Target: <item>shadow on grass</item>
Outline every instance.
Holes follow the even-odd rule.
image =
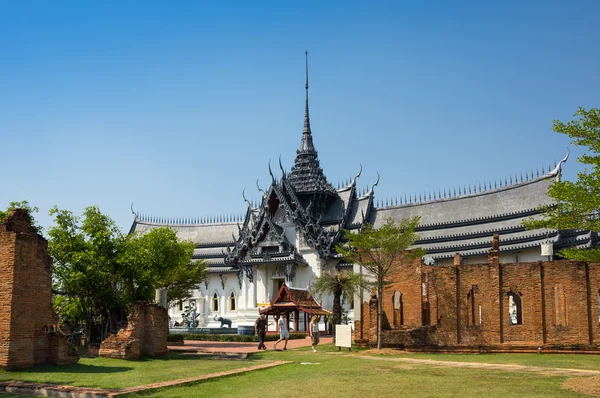
[[[22,373],[20,374],[37,373],[79,373],[83,374],[98,373],[117,373],[129,371],[135,369],[131,367],[117,366],[89,365],[87,364],[74,364],[64,366],[46,365],[36,366],[32,368],[20,370],[6,371],[6,374],[15,374]]]
[[[223,360],[239,360],[240,358],[234,356],[230,357],[224,356],[217,353],[207,353],[203,354],[189,353],[170,353],[166,356],[160,357],[145,357],[138,360],[133,360],[129,362],[166,362],[171,360],[186,361],[190,360],[195,361],[206,360],[204,361]]]

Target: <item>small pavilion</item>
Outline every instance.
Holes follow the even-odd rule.
[[[289,324],[290,320],[290,314],[293,314],[294,331],[307,331],[310,323],[310,318],[315,315],[324,317],[325,330],[328,330],[328,325],[327,316],[332,313],[328,310],[324,309],[314,296],[308,289],[304,289],[288,287],[284,282],[279,290],[275,299],[270,302],[270,306],[260,311],[260,314],[265,314],[268,318],[271,314],[276,319],[285,314]],[[302,316],[302,323],[299,322]]]

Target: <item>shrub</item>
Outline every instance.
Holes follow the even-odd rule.
[[[241,335],[225,334],[180,334],[181,338],[187,340],[221,341],[226,342],[258,342],[258,336]],[[304,333],[290,333],[290,340],[295,339],[304,339],[307,335]],[[275,341],[279,339],[279,334],[267,334],[264,341]]]
[[[168,334],[167,338],[167,342],[183,342],[184,339],[184,335],[180,334]]]

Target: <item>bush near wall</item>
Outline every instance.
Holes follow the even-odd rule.
[[[170,334],[168,338],[168,343],[186,340],[220,341],[227,342],[258,342],[258,336],[238,335],[202,334]],[[295,339],[302,339],[306,338],[306,333],[290,333],[290,340]],[[277,341],[279,338],[279,334],[267,334],[265,337],[265,341]]]
[[[167,336],[167,340],[169,343],[178,342],[183,342],[184,338],[184,335],[182,334],[170,334]]]

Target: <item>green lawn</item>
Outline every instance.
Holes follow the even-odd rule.
[[[12,371],[0,370],[0,380],[20,380],[28,382],[33,382],[112,389],[117,389],[201,375],[249,366],[260,362],[251,363],[247,360],[226,360],[212,359],[205,357],[178,354],[163,358],[146,359],[138,361],[129,361],[105,358],[82,358],[76,365],[58,366],[46,365],[38,366],[22,371]]]
[[[443,361],[478,362],[500,364],[516,364],[526,366],[536,366],[543,367],[600,370],[600,355],[557,354],[452,354],[402,353],[399,351],[398,357],[404,358],[429,359]]]
[[[529,373],[437,367],[396,362],[366,360],[343,352],[339,355],[333,346],[322,346],[317,354],[305,349],[282,352],[267,352],[254,355],[254,358],[291,360],[293,364],[171,388],[129,395],[128,397],[227,397],[272,396],[307,397],[445,397],[519,397],[581,397],[585,395],[561,389],[561,384],[568,378]],[[498,355],[495,362],[529,364],[537,366],[570,367],[597,369],[598,365],[592,362],[598,357],[560,355],[555,358],[551,355],[529,356]],[[467,359],[466,355],[443,355],[445,360],[456,360]],[[441,359],[443,356],[412,354],[409,357]],[[469,359],[486,362],[487,355],[471,355]],[[302,361],[312,363],[303,365]]]
[[[332,345],[322,345],[316,354],[308,348],[278,352],[270,351],[254,354],[247,360],[215,360],[194,356],[174,355],[166,359],[151,359],[140,361],[124,361],[101,358],[83,359],[78,365],[64,367],[40,366],[27,371],[13,372],[0,371],[0,378],[104,388],[122,388],[216,372],[276,360],[294,361],[291,364],[179,386],[133,394],[127,397],[266,397],[283,395],[290,397],[452,397],[519,397],[583,397],[587,396],[560,388],[567,377],[527,372],[441,367],[396,361],[377,361],[361,358],[365,353],[338,352]],[[600,370],[600,357],[587,355],[521,354],[401,354],[397,357],[447,361],[500,363],[553,368],[567,368]],[[577,382],[585,383],[588,377],[580,377]]]

